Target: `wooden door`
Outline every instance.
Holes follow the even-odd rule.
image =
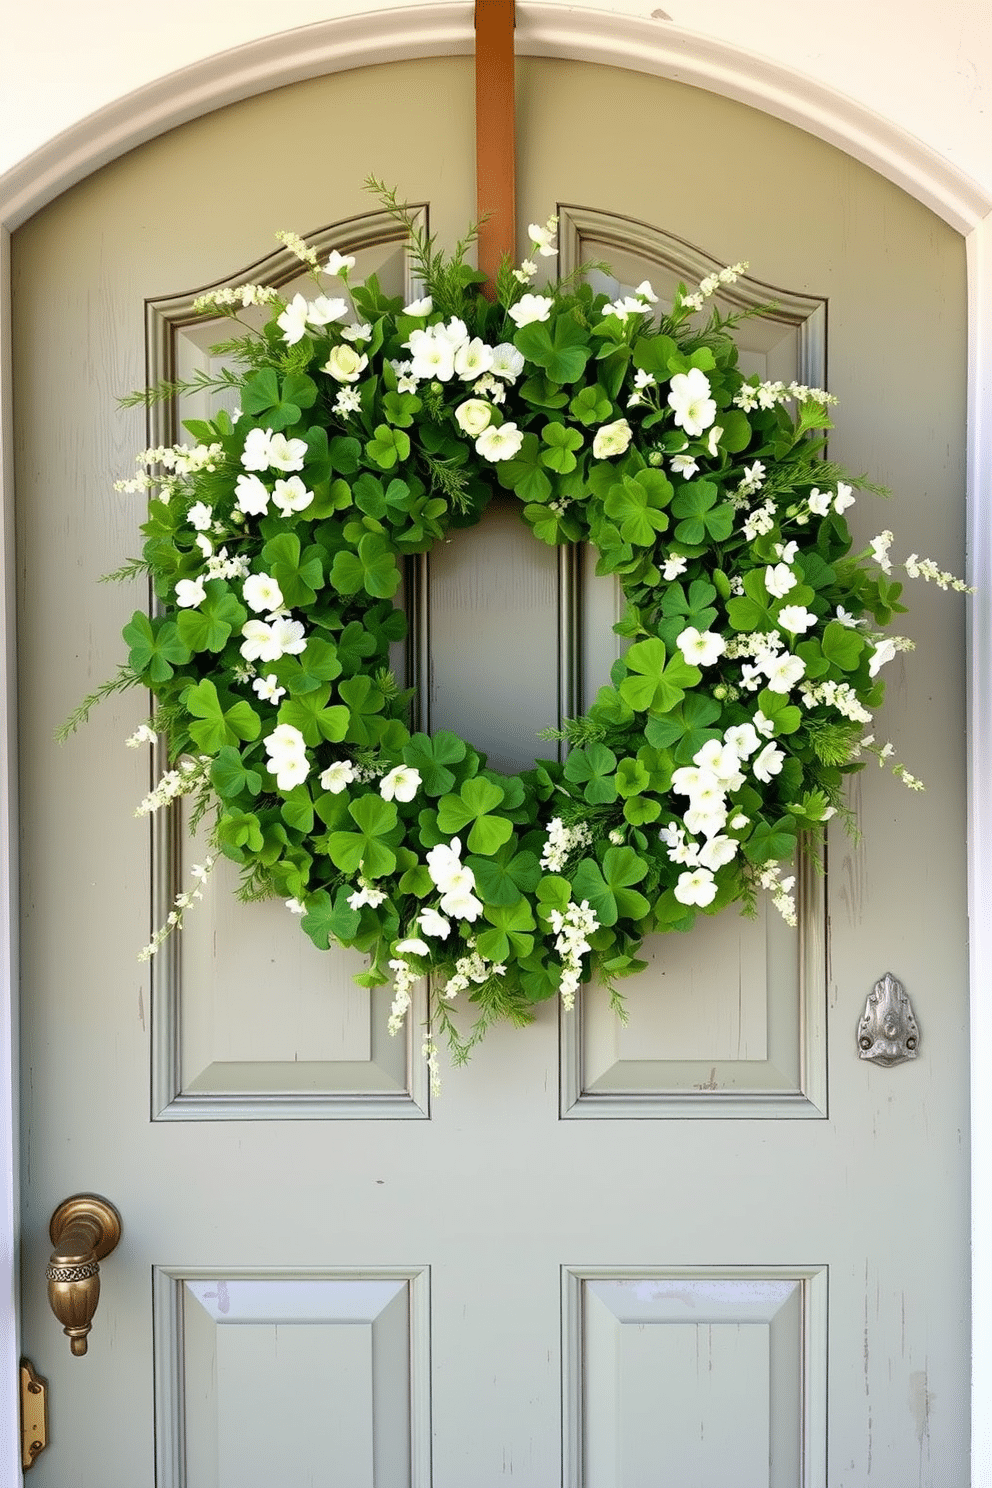
[[[445,59],[345,73],[222,110],[134,152],[67,194],[19,232],[15,247],[23,795],[23,1302],[25,1351],[51,1382],[52,1443],[33,1471],[37,1488],[266,1488],[270,1483],[480,1488],[510,1479],[526,1488],[764,1488],[965,1483],[967,1476],[966,1026],[961,602],[917,591],[905,627],[920,650],[894,665],[883,728],[930,789],[916,798],[874,768],[853,786],[865,838],[832,838],[827,880],[805,883],[801,933],[732,916],[651,945],[651,968],[628,987],[630,1023],[621,1029],[592,989],[570,1019],[545,1006],[531,1030],[498,1029],[431,1102],[415,1037],[389,1041],[383,1004],[350,985],[354,957],[312,952],[278,905],[240,909],[217,884],[151,982],[134,956],[169,893],[179,848],[131,815],[147,786],[147,761],[122,745],[146,707],[136,694],[112,700],[64,747],[51,734],[76,701],[115,669],[135,593],[94,583],[136,550],[137,510],[110,489],[148,440],[140,412],[118,413],[114,400],[171,357],[195,363],[205,345],[183,310],[191,294],[267,257],[276,229],[316,230],[402,281],[404,257],[360,188],[370,169],[429,207],[431,229],[451,243],[473,213],[470,62]],[[527,62],[519,73],[519,221],[541,221],[560,203],[565,257],[610,259],[622,283],[750,257],[754,279],[777,288],[780,310],[756,325],[750,355],[769,368],[828,366],[841,407],[832,455],[894,487],[891,504],[859,503],[859,536],[893,526],[902,544],[959,569],[963,527],[964,263],[959,238],[918,204],[831,148],[729,102],[643,76],[576,64]],[[432,558],[430,713],[518,767],[561,705],[559,631],[580,637],[572,696],[610,664],[612,590],[586,581],[577,609],[556,564],[505,508]],[[125,1239],[109,1261],[89,1354],[74,1360],[44,1301],[49,1214],[68,1193],[103,1192],[122,1210]],[[923,1034],[919,1059],[889,1071],[859,1060],[855,1034],[868,990],[888,970],[908,985]],[[467,632],[494,669],[489,699],[465,694]]]

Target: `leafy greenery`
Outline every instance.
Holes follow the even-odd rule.
[[[222,343],[242,368],[161,385],[128,402],[233,390],[242,411],[189,422],[195,446],[145,452],[134,488],[149,493],[143,554],[109,577],[151,574],[157,605],[124,627],[129,662],[64,725],[69,733],[103,695],[142,683],[155,695],[153,727],[167,738],[171,767],[142,810],[195,791],[197,816],[211,802],[213,848],[241,865],[243,897],[286,897],[316,946],[353,945],[370,955],[363,985],[395,981],[397,1027],[417,976],[432,973],[435,1022],[460,1058],[497,1018],[525,1023],[535,1002],[559,995],[568,1007],[578,984],[597,972],[619,1008],[614,982],[644,966],[637,955],[645,934],[680,929],[734,901],[749,911],[763,886],[787,919],[795,915],[781,868],[803,843],[815,857],[884,688],[876,673],[896,647],[879,632],[902,607],[882,549],[853,555],[844,513],[854,488],[876,490],[821,457],[816,440],[829,425],[826,394],[743,377],[731,333],[739,316],[698,318],[706,298],[743,268],[721,271],[660,313],[648,285],[611,303],[578,278],[535,293],[532,267],[501,266],[493,303],[467,260],[475,228],[447,254],[387,187],[369,185],[408,230],[424,299],[404,307],[376,282],[349,283],[350,261],[336,254],[312,301],[253,286],[202,298],[210,314],[267,304],[269,324]],[[566,741],[568,753],[512,778],[488,770],[485,755],[451,732],[410,733],[406,695],[389,672],[389,647],[406,632],[395,605],[405,559],[479,519],[497,486],[512,491],[537,542],[592,545],[600,573],[617,575],[627,604],[616,630],[629,644],[585,715],[541,736]],[[464,991],[479,1017],[467,1038],[452,1023],[449,999]],[[554,223],[531,232],[536,252],[551,254]]]

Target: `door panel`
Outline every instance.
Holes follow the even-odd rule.
[[[697,939],[657,938],[650,970],[626,986],[631,1023],[620,1029],[593,988],[570,1020],[543,1006],[531,1030],[500,1029],[427,1101],[416,1024],[406,1047],[382,1036],[383,1012],[348,984],[353,957],[312,952],[279,905],[241,909],[217,882],[153,989],[135,954],[148,937],[150,897],[168,898],[168,838],[153,847],[131,813],[147,789],[147,761],[122,746],[146,708],[137,693],[109,700],[65,747],[50,743],[55,725],[117,665],[120,629],[142,595],[94,581],[135,552],[138,509],[109,488],[147,441],[140,412],[115,412],[115,396],[145,381],[145,331],[173,300],[267,257],[275,230],[347,223],[371,210],[361,182],[369,168],[430,208],[430,229],[451,244],[473,212],[471,61],[457,57],[340,74],[227,108],[129,154],[27,223],[15,242],[23,791],[24,1347],[51,1384],[52,1445],[33,1470],[36,1488],[234,1488],[330,1481],[460,1488],[511,1479],[525,1488],[644,1488],[657,1482],[846,1488],[967,1481],[966,1045],[961,620],[959,604],[918,590],[904,628],[920,645],[905,678],[897,657],[881,730],[930,789],[914,798],[874,768],[854,783],[865,839],[832,838],[827,886],[811,885],[801,940],[769,920],[708,922]],[[842,401],[831,455],[894,486],[891,505],[858,502],[859,541],[891,524],[902,544],[959,568],[963,512],[964,266],[960,240],[916,203],[836,151],[732,103],[640,75],[533,60],[518,68],[519,220],[542,221],[561,202],[569,250],[611,259],[621,283],[652,253],[659,288],[674,238],[723,263],[750,256],[754,278],[792,295],[747,352],[773,370],[829,337],[830,385]],[[615,593],[585,584],[581,624],[562,624],[575,575],[506,522],[506,508],[435,555],[425,600],[430,719],[525,764],[529,737],[582,695],[567,653],[577,628],[590,689],[615,656]],[[58,1201],[86,1187],[104,1193],[122,1209],[125,1238],[108,1262],[89,1355],[73,1360],[43,1297],[48,1217]],[[855,1034],[867,991],[887,969],[907,983],[923,1033],[919,1060],[891,1071],[859,1060]],[[511,698],[527,644],[526,710],[466,695],[467,629],[501,699]],[[507,647],[504,630],[524,591],[531,607]],[[299,1409],[303,1424],[280,1456],[285,1412]],[[378,242],[384,272],[403,272],[394,244]],[[205,351],[185,327],[184,357]]]

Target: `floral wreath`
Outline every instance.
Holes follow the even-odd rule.
[[[250,305],[272,308],[263,332],[245,329],[218,349],[243,368],[134,395],[148,399],[211,387],[237,395],[238,411],[185,423],[196,444],[144,450],[138,476],[117,488],[149,494],[143,555],[113,577],[150,573],[158,605],[124,627],[130,659],[65,725],[72,729],[99,695],[139,683],[152,690],[155,712],[128,743],[167,740],[169,767],[138,809],[140,816],[192,795],[194,823],[211,811],[211,853],[141,956],[151,956],[195,900],[218,852],[241,866],[243,897],[281,896],[318,948],[338,943],[369,954],[362,985],[393,984],[391,1031],[402,1026],[417,979],[430,973],[434,1019],[459,1055],[498,1017],[527,1022],[534,1004],[556,996],[570,1009],[579,985],[597,973],[621,1010],[615,982],[647,964],[637,956],[646,934],[679,929],[766,889],[789,925],[797,922],[789,864],[800,850],[815,854],[864,750],[890,758],[867,731],[885,692],[879,669],[910,641],[881,633],[901,606],[885,531],[854,557],[845,512],[868,485],[821,455],[831,396],[812,388],[742,376],[731,332],[738,317],[698,313],[746,264],[713,273],[662,312],[649,282],[612,302],[576,277],[533,293],[536,263],[501,266],[492,303],[465,258],[473,231],[446,257],[389,192],[372,185],[408,228],[425,296],[408,304],[384,295],[376,279],[350,283],[354,259],[333,252],[326,264],[295,234],[278,234],[319,282],[313,299],[251,284],[202,295],[195,309],[238,317]],[[497,487],[511,492],[538,542],[594,546],[598,573],[618,575],[627,606],[616,631],[630,643],[587,713],[546,736],[566,741],[567,755],[512,776],[488,769],[485,755],[452,732],[409,732],[406,695],[389,672],[389,644],[405,635],[405,615],[393,607],[405,556],[426,552],[452,529],[476,524]],[[468,1038],[454,1027],[449,1007],[466,992],[479,1015]],[[554,256],[556,218],[529,230],[535,256]],[[906,571],[960,590],[964,584],[913,554]],[[923,786],[897,763],[892,769],[913,790]]]

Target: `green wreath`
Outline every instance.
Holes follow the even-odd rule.
[[[186,423],[196,444],[144,451],[138,477],[118,487],[150,493],[143,556],[117,576],[148,570],[158,605],[127,624],[128,663],[103,691],[141,683],[155,695],[154,715],[129,742],[165,738],[170,764],[140,814],[192,794],[196,821],[211,811],[211,848],[240,865],[244,897],[282,896],[318,948],[337,943],[369,953],[361,984],[394,983],[391,1028],[401,1026],[416,979],[430,973],[435,1016],[459,1053],[496,1017],[526,1022],[535,1003],[558,995],[566,1006],[594,972],[608,988],[645,965],[637,956],[647,933],[680,930],[736,901],[750,911],[761,888],[794,925],[793,879],[782,872],[799,850],[816,852],[884,694],[878,668],[908,642],[880,634],[900,606],[884,532],[855,557],[844,513],[862,486],[821,456],[829,396],[813,389],[743,377],[727,316],[698,313],[745,265],[714,273],[662,313],[649,283],[613,302],[578,280],[532,291],[535,263],[502,267],[492,303],[464,258],[472,233],[446,257],[386,194],[407,225],[426,296],[408,305],[348,276],[355,261],[335,253],[325,265],[293,234],[279,235],[320,281],[313,300],[252,284],[203,296],[196,308],[214,314],[267,304],[272,317],[261,333],[245,330],[219,348],[243,368],[194,382],[237,395],[240,411]],[[565,723],[566,756],[511,777],[489,769],[484,755],[453,732],[410,733],[405,695],[389,671],[389,645],[405,635],[405,615],[393,606],[404,559],[477,522],[497,487],[512,492],[538,542],[592,544],[599,573],[618,575],[627,603],[618,631],[630,644],[586,715]],[[142,954],[150,956],[203,889],[194,882]],[[455,1032],[449,1006],[463,992],[477,1007],[473,1034]],[[554,254],[555,219],[530,233],[536,256]],[[914,557],[909,571],[963,586]],[[186,389],[173,383],[142,396],[174,396]]]

